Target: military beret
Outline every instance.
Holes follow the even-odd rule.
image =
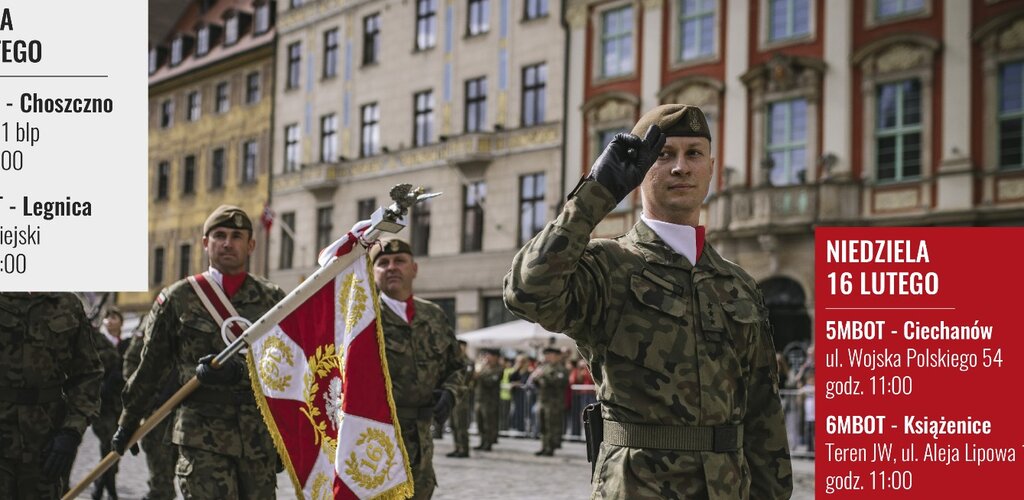
[[[211,213],[205,222],[203,228],[203,236],[208,235],[210,231],[216,228],[221,227],[237,229],[245,229],[251,232],[253,227],[251,220],[244,210],[239,207],[232,205],[221,205]]]
[[[643,115],[633,128],[631,133],[641,138],[645,136],[648,128],[652,125],[658,125],[666,137],[704,137],[711,141],[710,130],[704,113],[696,106],[677,104],[666,104],[654,108]]]
[[[371,262],[375,262],[379,256],[384,255],[399,254],[401,253],[412,254],[412,248],[408,243],[395,237],[394,239],[384,240],[380,241],[372,246],[369,251],[369,257]]]

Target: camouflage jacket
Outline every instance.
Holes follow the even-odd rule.
[[[205,355],[218,353],[226,347],[217,324],[186,280],[180,280],[162,291],[149,314],[138,366],[127,382],[122,394],[124,409],[120,419],[121,423],[146,417],[151,409],[153,397],[165,387],[168,377],[177,369],[178,384],[183,384],[194,376],[198,360]],[[273,443],[254,399],[247,367],[244,376],[235,386],[202,386],[176,410],[172,433],[172,443],[237,457],[264,457],[275,452]],[[249,275],[231,299],[231,304],[242,317],[254,322],[284,297],[284,292],[277,286],[261,278]]]
[[[535,375],[531,377],[532,381],[539,389],[538,394],[541,401],[545,404],[549,404],[553,403],[557,405],[563,404],[565,399],[565,395],[568,385],[568,372],[560,361],[555,363],[545,363],[539,366]]]
[[[465,370],[464,359],[447,317],[441,308],[434,303],[414,297],[415,314],[411,325],[388,307],[381,307],[381,320],[394,401],[397,407],[410,409],[432,407],[434,403],[433,390],[438,389],[449,390],[456,399],[463,395]]]
[[[792,477],[782,408],[778,392],[775,353],[766,310],[757,283],[738,266],[722,258],[706,241],[696,267],[666,246],[649,227],[639,221],[629,233],[616,239],[590,239],[593,229],[616,204],[608,190],[595,182],[586,182],[554,220],[517,254],[504,284],[504,299],[512,313],[573,337],[592,368],[605,419],[629,423],[685,426],[744,425],[743,450],[730,453],[688,452],[603,445],[594,480],[594,497],[630,494],[634,498],[664,498],[664,487],[678,496],[717,499],[756,498],[790,498]]]
[[[504,371],[502,367],[498,365],[484,365],[475,375],[476,400],[478,404],[498,406],[500,398],[500,389]]]
[[[59,428],[69,428],[81,435],[99,412],[103,367],[94,344],[95,334],[85,315],[80,301],[70,293],[0,293],[0,392],[47,390],[63,392],[63,399],[37,404],[20,404],[9,401],[11,394],[0,397],[0,457],[29,462],[39,457],[45,445]]]

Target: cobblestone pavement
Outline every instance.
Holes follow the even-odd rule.
[[[586,461],[584,444],[567,441],[554,457],[537,457],[532,454],[539,449],[539,441],[530,439],[502,438],[492,452],[471,452],[473,457],[466,459],[449,458],[444,455],[452,450],[451,437],[447,434],[444,440],[435,440],[435,468],[439,484],[434,496],[435,500],[473,499],[478,500],[519,499],[589,499],[590,466]],[[123,457],[118,476],[118,491],[121,499],[134,500],[141,498],[146,492],[147,469],[142,455],[135,457],[128,455]],[[98,442],[91,430],[86,433],[72,473],[72,482],[76,483],[87,474],[99,460]],[[793,500],[813,499],[814,468],[812,460],[794,460],[795,493]],[[294,490],[286,474],[279,474],[278,479],[278,498],[285,500],[295,499]],[[90,498],[91,487],[80,498]],[[470,439],[475,446],[476,436]]]

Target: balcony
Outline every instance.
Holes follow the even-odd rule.
[[[832,225],[854,222],[860,215],[859,184],[848,182],[825,182],[817,184],[807,184],[784,186],[764,186],[748,189],[732,189],[713,196],[707,207],[707,227],[711,232],[726,231],[735,236],[771,233],[786,233],[811,231],[815,225],[823,224]]]

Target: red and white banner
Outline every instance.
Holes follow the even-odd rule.
[[[413,481],[394,406],[379,320],[379,304],[370,265],[357,237],[368,224],[362,223],[331,247],[322,263],[350,252],[363,253],[356,260],[251,346],[250,371],[259,406],[300,498],[366,498],[403,499],[413,496]]]

